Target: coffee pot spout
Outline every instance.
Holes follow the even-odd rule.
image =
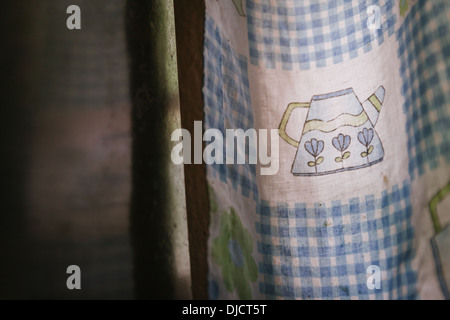
[[[384,100],[385,94],[385,88],[381,85],[367,100],[362,103],[363,108],[367,115],[373,126],[375,126],[378,119],[381,108]]]

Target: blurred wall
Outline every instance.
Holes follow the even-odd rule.
[[[161,63],[142,60],[167,58],[166,53],[176,49],[157,44],[167,36],[157,37],[166,31],[167,18],[173,13],[163,1],[89,0],[2,1],[0,13],[2,48],[1,52],[2,178],[0,220],[0,298],[16,298],[109,299],[190,297],[190,274],[185,215],[184,182],[173,185],[174,180],[183,181],[183,170],[167,167],[167,135],[172,127],[179,126],[178,96],[167,93],[166,86],[158,85],[152,77],[163,76],[167,66],[176,72],[176,60]],[[81,30],[67,30],[66,25],[66,9],[71,3],[81,7]],[[66,286],[66,268],[73,264],[80,266],[82,290],[68,290]],[[173,198],[174,192],[179,192],[179,198]]]

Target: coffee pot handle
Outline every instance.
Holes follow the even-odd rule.
[[[280,137],[284,139],[286,142],[295,147],[298,147],[299,143],[300,142],[290,137],[286,132],[286,127],[289,120],[291,114],[294,109],[299,108],[308,108],[310,107],[310,103],[301,103],[295,102],[289,104],[285,111],[280,124],[279,127],[279,133]]]

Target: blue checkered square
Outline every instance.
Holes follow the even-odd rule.
[[[250,62],[255,65],[262,66],[266,68],[290,70],[297,69],[308,69],[316,67],[324,67],[328,65],[343,62],[345,57],[351,59],[371,50],[373,44],[382,44],[386,35],[390,36],[394,34],[394,25],[397,18],[393,11],[395,0],[347,1],[343,0],[327,1],[304,1],[286,0],[280,1],[258,0],[246,0]],[[367,9],[371,5],[379,5],[381,15],[381,29],[374,31],[369,30],[367,23],[368,18]]]
[[[403,108],[406,115],[406,130],[408,138],[409,172],[412,179],[425,173],[427,169],[432,170],[444,163],[450,163],[450,92],[449,88],[450,68],[450,32],[448,16],[448,1],[444,0],[432,1],[419,0],[411,9],[397,32],[397,39],[399,43],[398,56],[401,62],[400,72],[402,79],[402,91],[405,101]]]
[[[350,198],[346,204],[339,201],[332,201],[328,203],[317,203],[312,206],[301,203],[290,204],[280,203],[274,206],[265,201],[261,201],[257,208],[258,217],[255,226],[261,240],[257,244],[260,277],[259,290],[268,299],[292,299],[296,298],[313,299],[412,299],[417,298],[416,288],[416,273],[411,264],[414,255],[413,242],[414,233],[411,223],[412,210],[411,203],[411,187],[409,181],[405,181],[402,186],[395,186],[390,190],[386,190],[377,196],[369,194],[363,198]],[[381,270],[381,289],[368,289],[366,269],[371,265],[378,265]]]
[[[203,88],[205,120],[204,125],[204,130],[211,128],[220,130],[224,139],[224,147],[223,154],[226,158],[225,142],[226,129],[241,129],[245,131],[253,127],[253,113],[250,96],[249,82],[247,72],[247,58],[236,53],[222,37],[218,27],[211,18],[207,16],[205,22],[204,59],[204,83]],[[243,196],[248,197],[253,196],[254,200],[258,200],[258,188],[256,182],[256,165],[248,163],[249,150],[255,146],[247,144],[245,152],[246,156],[246,164],[216,164],[208,165],[208,173],[213,177],[219,176],[222,182],[230,183],[235,190],[239,190]],[[235,158],[237,153],[235,148]]]

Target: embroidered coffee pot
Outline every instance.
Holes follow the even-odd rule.
[[[361,104],[352,88],[326,94],[313,96],[309,103],[290,103],[284,113],[279,128],[279,135],[288,143],[297,148],[297,152],[293,163],[291,172],[297,176],[314,176],[358,169],[373,165],[383,160],[384,152],[381,142],[374,128],[378,119],[385,94],[385,88],[380,86],[368,99]],[[299,142],[286,134],[286,127],[292,111],[297,108],[305,108],[308,112]]]

